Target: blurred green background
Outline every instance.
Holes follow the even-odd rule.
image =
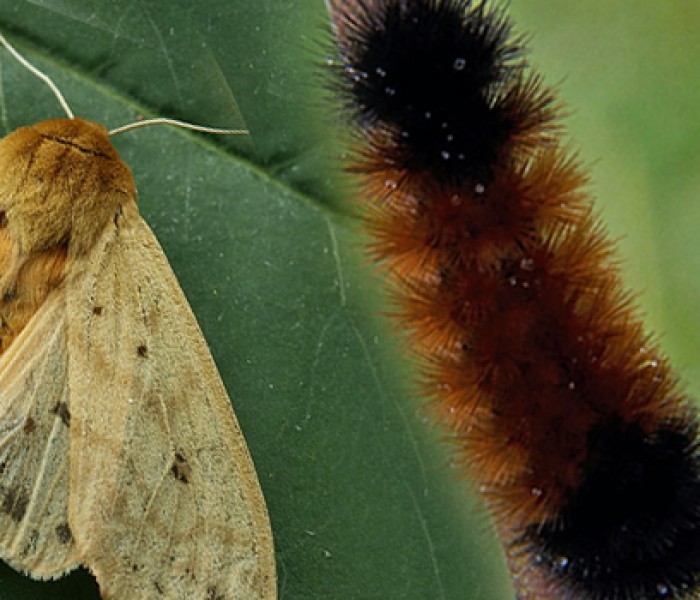
[[[210,343],[255,460],[274,526],[281,599],[431,599],[507,600],[513,595],[487,520],[452,460],[444,433],[434,428],[411,382],[414,368],[403,359],[396,337],[380,315],[386,304],[381,282],[365,263],[358,223],[349,215],[350,183],[337,173],[343,156],[331,98],[322,91],[324,59],[331,53],[322,0],[205,0],[198,2],[143,0],[4,0],[0,5],[0,29],[32,60],[54,77],[78,115],[116,126],[142,116],[169,116],[213,126],[249,127],[250,138],[205,138],[166,128],[141,129],[114,140],[135,175],[143,214],[161,241]],[[690,388],[699,390],[700,374],[695,360],[700,344],[695,323],[700,265],[696,255],[700,152],[700,73],[700,5],[692,1],[511,0],[509,10],[519,32],[528,33],[531,60],[550,85],[557,84],[570,115],[565,119],[574,147],[591,170],[591,189],[613,236],[619,238],[627,282],[642,293],[640,302]],[[0,55],[0,126],[4,132],[61,113],[46,88],[4,54]],[[95,599],[99,594],[90,576],[81,571],[57,582],[38,584],[4,566],[0,567],[0,599]]]

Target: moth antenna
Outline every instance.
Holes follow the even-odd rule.
[[[51,90],[66,114],[70,119],[74,119],[74,114],[67,102],[58,88],[51,78],[33,65],[12,46],[6,39],[4,35],[0,34],[0,42],[11,55],[22,65],[29,71],[44,82]]]
[[[134,122],[108,131],[108,136],[114,136],[140,127],[165,124],[204,133],[219,135],[247,135],[249,130],[241,129],[225,129],[202,126],[167,118],[156,118]],[[51,78],[32,64],[10,44],[4,35],[0,34],[0,42],[15,59],[29,71],[44,82],[52,91],[69,119],[74,119],[74,114],[58,87]]]
[[[107,133],[110,137],[142,127],[154,125],[169,125],[200,132],[218,135],[245,135],[249,133],[246,129],[222,129],[197,125],[175,119],[163,118],[155,118],[134,122],[111,130]]]

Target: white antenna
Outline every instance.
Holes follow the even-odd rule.
[[[52,80],[48,76],[33,65],[18,52],[6,39],[1,33],[0,36],[0,42],[10,53],[15,59],[34,75],[43,81],[44,81],[54,94],[64,111],[70,119],[74,118],[74,114],[58,88]]]
[[[196,125],[174,119],[164,118],[154,118],[134,122],[108,131],[109,136],[117,135],[141,127],[165,124],[179,127],[195,131],[219,135],[244,135],[250,133],[244,129],[222,129]],[[74,119],[74,114],[65,99],[56,85],[48,76],[33,65],[16,50],[6,39],[1,33],[0,35],[0,44],[6,48],[15,59],[33,74],[44,82],[52,91],[69,119]]]
[[[200,132],[221,135],[244,135],[250,133],[246,129],[223,129],[196,125],[175,119],[163,118],[154,118],[134,122],[108,131],[109,136],[117,135],[140,127],[165,124]]]

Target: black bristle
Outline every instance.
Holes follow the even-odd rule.
[[[640,600],[682,598],[697,585],[700,571],[700,459],[694,427],[680,422],[648,434],[638,424],[626,424],[614,417],[609,422],[594,429],[588,439],[588,455],[580,487],[572,492],[556,523],[533,525],[526,537],[527,543],[554,582],[560,581],[567,590],[575,589],[581,599]]]
[[[445,1],[433,0],[374,2],[365,0],[354,7],[352,16],[345,15],[345,31],[340,44],[345,82],[352,99],[352,107],[363,128],[389,136],[396,151],[395,161],[411,171],[430,171],[439,179],[487,178],[506,141],[521,128],[514,102],[513,88],[522,84],[521,46],[511,35],[509,24],[498,11],[490,11],[468,0]]]

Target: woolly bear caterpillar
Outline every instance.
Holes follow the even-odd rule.
[[[58,577],[82,564],[95,575],[105,598],[275,598],[276,592],[273,546],[269,520],[254,468],[227,395],[195,319],[155,237],[138,213],[130,170],[119,158],[103,126],[74,117],[51,82],[69,118],[46,121],[16,130],[0,141],[0,422],[0,556],[13,567],[41,579]],[[47,79],[18,57],[34,73]],[[17,56],[2,37],[1,42]]]
[[[328,0],[339,49],[340,92],[352,117],[357,151],[350,169],[360,174],[376,260],[381,260],[398,283],[399,320],[411,333],[411,348],[423,357],[426,367],[425,388],[455,439],[491,515],[507,553],[519,598],[631,599],[696,597],[700,580],[700,462],[697,413],[656,343],[646,333],[615,266],[614,251],[581,187],[585,176],[556,133],[558,113],[553,95],[526,67],[522,44],[502,12],[482,2],[439,0]]]

